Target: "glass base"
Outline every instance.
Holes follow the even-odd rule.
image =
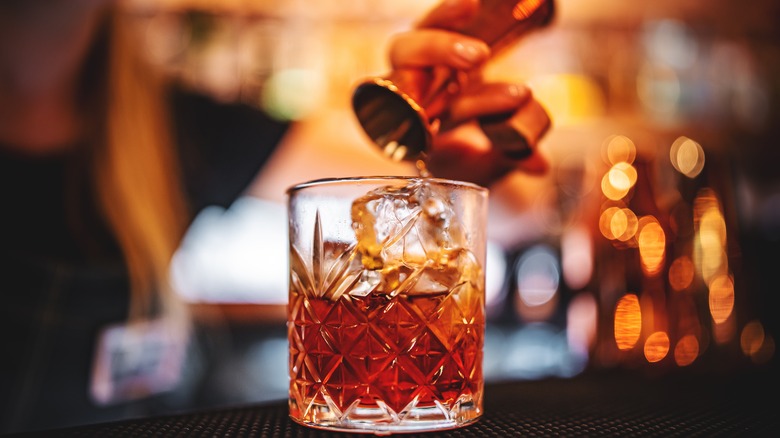
[[[377,407],[355,406],[346,410],[344,414],[340,415],[326,404],[311,404],[304,412],[298,409],[293,401],[290,401],[290,416],[293,421],[305,426],[331,431],[369,433],[377,435],[388,435],[398,433],[409,433],[453,429],[463,427],[477,421],[482,416],[482,409],[471,401],[461,402],[450,408],[440,404],[424,407],[415,407],[398,414],[380,403]]]

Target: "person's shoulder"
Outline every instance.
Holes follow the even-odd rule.
[[[177,85],[171,88],[170,98],[176,131],[180,140],[188,140],[200,143],[199,148],[224,147],[240,147],[248,144],[254,147],[274,148],[289,128],[290,122],[273,119],[258,106],[236,101],[222,101],[206,93]]]
[[[288,130],[290,124],[272,118],[259,107],[239,102],[223,102],[205,93],[182,87],[172,87],[170,97],[173,116],[175,138],[178,148],[186,185],[196,211],[206,205],[217,205],[226,206],[233,202],[250,183],[267,161]]]

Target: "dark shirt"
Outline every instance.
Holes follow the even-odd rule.
[[[0,349],[0,433],[57,427],[150,414],[149,403],[136,402],[106,407],[98,407],[89,396],[89,380],[98,332],[107,325],[123,321],[127,316],[129,295],[127,277],[120,249],[97,210],[77,151],[43,158],[20,155],[0,146]],[[171,99],[185,188],[193,219],[200,210],[211,205],[227,207],[238,197],[260,170],[286,131],[288,125],[269,118],[265,113],[245,105],[219,103],[205,96],[178,90]]]

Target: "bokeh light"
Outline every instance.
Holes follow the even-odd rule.
[[[619,189],[627,188],[629,189],[634,186],[637,180],[637,170],[630,164],[626,162],[618,162],[612,166],[609,172],[610,183],[615,187]]]
[[[558,257],[550,247],[545,245],[538,245],[529,249],[515,264],[516,291],[519,298],[516,302],[516,311],[525,321],[545,321],[556,311],[558,300],[558,291],[561,277],[560,272],[561,268]]]
[[[666,246],[666,239],[665,232],[656,218],[651,216],[644,216],[639,221],[639,233],[637,241],[639,249],[642,268],[645,273],[649,276],[654,276],[661,272],[665,258]]]
[[[639,220],[631,209],[623,207],[615,206],[611,206],[604,209],[599,218],[599,227],[603,236],[610,240],[617,240],[622,242],[626,242],[634,237],[638,229]]]
[[[613,232],[612,220],[621,208],[617,206],[611,206],[604,209],[603,210],[599,217],[599,229],[602,235],[609,240],[613,240],[617,238]]]
[[[527,81],[534,91],[534,95],[542,101],[554,119],[557,127],[562,127],[580,124],[604,115],[606,106],[605,96],[599,84],[591,77],[587,75],[571,73],[551,74],[537,76]]]
[[[736,318],[728,318],[719,323],[714,323],[711,327],[713,340],[716,344],[723,345],[730,344],[734,340],[737,335],[737,329]]]
[[[610,135],[604,142],[602,146],[602,156],[605,162],[612,165],[622,162],[632,164],[636,157],[636,147],[633,141],[629,138],[623,135]]]
[[[695,268],[691,258],[686,255],[683,255],[676,258],[671,264],[669,268],[668,277],[669,284],[674,291],[683,291],[687,289],[692,285],[695,274]]]
[[[698,176],[704,168],[705,162],[705,154],[703,149],[700,144],[686,137],[681,136],[674,141],[670,150],[670,157],[671,163],[677,171],[689,178],[694,178]]]
[[[539,306],[551,300],[558,290],[560,275],[560,268],[556,255],[547,246],[538,246],[531,249],[518,260],[517,267],[517,289],[520,299],[529,306]]]
[[[297,120],[304,118],[317,108],[323,96],[322,77],[315,72],[304,69],[289,69],[276,72],[268,79],[261,95],[261,105],[269,114],[278,119],[286,121]]]
[[[507,271],[507,265],[504,252],[500,245],[492,241],[488,241],[485,268],[485,298],[487,311],[490,313],[499,311],[501,305],[503,305],[506,293],[506,289],[504,283]]]
[[[574,295],[569,305],[567,311],[567,321],[566,334],[570,349],[574,352],[586,358],[590,349],[595,345],[597,335],[598,304],[595,297],[590,292],[581,292]]]
[[[734,285],[731,276],[721,275],[712,280],[709,284],[709,307],[712,318],[716,324],[720,324],[726,321],[732,313],[734,305]]]
[[[637,86],[637,95],[642,105],[647,111],[658,119],[664,121],[674,118],[678,113],[682,90],[681,80],[679,74],[673,68],[660,64],[655,64],[650,62],[646,62],[640,67],[636,82]]]
[[[615,235],[617,240],[625,242],[633,238],[636,234],[639,222],[637,217],[633,211],[627,208],[622,208],[612,218],[611,225],[611,232]]]
[[[753,352],[749,356],[751,361],[758,365],[765,365],[771,360],[775,353],[775,344],[774,339],[769,333],[765,333],[764,337],[759,349]]]
[[[752,320],[745,325],[741,333],[740,340],[740,346],[743,353],[749,357],[754,355],[759,352],[764,343],[765,337],[765,332],[762,324],[756,320]]]
[[[695,262],[698,271],[704,281],[708,282],[716,275],[725,273],[728,269],[728,263],[726,253],[727,231],[724,217],[721,211],[719,199],[713,189],[705,188],[700,191],[694,201],[694,227],[696,234],[694,248]]]
[[[630,350],[635,346],[640,337],[642,325],[642,316],[638,297],[635,294],[629,293],[620,298],[617,303],[615,310],[614,321],[614,334],[616,343],[619,350]]]
[[[667,356],[670,347],[670,343],[668,335],[665,332],[659,331],[651,334],[646,340],[644,346],[644,354],[647,361],[652,363],[659,362]]]
[[[592,238],[589,231],[584,225],[571,227],[565,231],[561,239],[561,260],[563,278],[566,283],[571,289],[576,290],[583,288],[590,282],[593,272],[594,263],[593,246]]]
[[[674,350],[674,359],[676,364],[681,367],[687,366],[693,363],[699,355],[699,342],[695,335],[689,334],[682,337],[677,343]]]
[[[696,62],[699,46],[694,31],[684,22],[673,19],[662,19],[648,22],[644,29],[643,38],[644,47],[647,53],[647,58],[657,63],[680,69],[685,69],[691,66]]]
[[[635,184],[637,179],[637,171],[632,165],[626,162],[619,162],[612,166],[602,179],[601,185],[604,196],[611,200],[615,201],[624,198]]]

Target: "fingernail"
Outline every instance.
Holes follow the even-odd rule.
[[[509,97],[518,104],[523,104],[529,100],[532,96],[531,91],[526,85],[522,84],[508,84],[506,93]]]
[[[454,46],[455,52],[460,58],[471,64],[474,64],[483,61],[489,52],[486,47],[480,44],[456,42]]]

